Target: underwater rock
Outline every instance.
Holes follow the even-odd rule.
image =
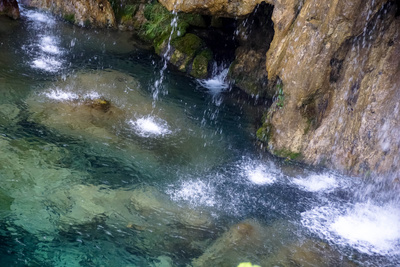
[[[149,186],[136,189],[132,192],[131,203],[135,210],[144,216],[147,220],[151,220],[160,217],[168,224],[181,224],[186,227],[203,228],[211,227],[213,223],[213,219],[207,212],[196,209],[193,209],[185,205],[179,205],[170,200],[168,196],[156,190],[155,188]]]
[[[17,0],[0,0],[0,15],[4,14],[16,20],[20,18],[20,14]]]
[[[227,266],[235,266],[244,261],[251,261],[255,263],[259,261],[257,254],[262,255],[264,252],[263,242],[268,238],[268,232],[265,227],[255,220],[246,220],[233,226],[225,233],[214,242],[211,246],[207,248],[203,255],[192,261],[192,265],[195,267],[210,266],[219,266],[223,267]]]
[[[116,28],[116,23],[115,16],[109,1],[105,0],[80,0],[66,1],[60,0],[52,1],[30,0],[21,0],[22,4],[32,7],[48,10],[53,13],[60,16],[67,21],[80,26],[100,28]]]
[[[35,235],[41,239],[51,240],[58,230],[54,222],[58,220],[58,215],[50,210],[46,204],[47,196],[55,189],[78,180],[85,176],[81,172],[73,171],[63,167],[62,160],[68,156],[65,150],[57,147],[51,144],[47,144],[38,138],[37,140],[31,138],[28,140],[23,138],[9,139],[1,136],[0,141],[0,148],[2,152],[0,155],[0,176],[7,178],[2,180],[0,187],[0,191],[7,192],[7,196],[2,198],[3,205],[10,205],[10,221],[30,233]]]
[[[262,266],[274,266],[291,267],[302,266],[327,267],[331,266],[354,267],[359,266],[355,263],[350,261],[342,256],[339,252],[334,250],[331,246],[321,241],[311,240],[306,240],[300,244],[292,244],[283,248],[269,259],[263,262]]]

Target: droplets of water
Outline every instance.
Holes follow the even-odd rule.
[[[172,131],[170,130],[167,122],[159,118],[152,116],[147,116],[134,120],[130,120],[129,123],[133,128],[136,134],[137,134],[142,137],[163,137],[172,133]]]
[[[192,206],[208,206],[212,207],[216,205],[215,192],[215,187],[209,182],[204,181],[199,179],[195,179],[189,180],[184,181],[176,188],[170,188],[167,192],[171,197],[175,201],[185,201]]]
[[[365,203],[357,203],[353,205],[340,206],[328,206],[318,207],[306,212],[302,213],[302,224],[313,232],[317,233],[320,237],[345,247],[350,246],[364,253],[372,255],[376,253],[382,255],[396,255],[400,254],[400,210],[398,206],[392,204],[378,205],[369,202]]]
[[[28,55],[31,60],[28,64],[33,68],[46,72],[53,73],[60,71],[65,64],[65,60],[63,60],[62,56],[65,50],[60,47],[60,42],[55,34],[56,19],[52,15],[42,12],[31,10],[26,10],[22,8],[21,11],[21,15],[29,21],[29,26],[35,37],[31,39],[29,43],[22,46],[23,49]]]
[[[247,159],[243,161],[245,162],[240,162],[238,165],[240,172],[241,176],[253,184],[258,185],[268,185],[274,183],[277,179],[280,173],[271,162],[266,163],[264,162],[252,161]]]
[[[331,191],[338,187],[339,187],[339,183],[335,177],[333,175],[329,174],[313,174],[305,178],[294,178],[292,181],[293,183],[303,190],[311,192]]]

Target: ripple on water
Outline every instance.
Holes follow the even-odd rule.
[[[347,207],[334,207],[330,206],[318,207],[312,210],[302,213],[302,224],[321,237],[340,245],[345,246],[350,246],[364,253],[372,255],[377,254],[389,256],[400,255],[400,210],[397,205],[389,204],[382,205],[377,205],[370,203],[358,203]]]

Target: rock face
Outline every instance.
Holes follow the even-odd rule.
[[[0,0],[0,15],[3,14],[4,14],[14,19],[19,19],[20,16],[18,4],[16,0]]]
[[[267,114],[263,127],[258,131],[258,137],[268,143],[268,148],[279,156],[303,159],[307,163],[324,165],[356,174],[382,173],[399,172],[398,164],[400,140],[398,134],[400,127],[399,115],[400,61],[400,21],[396,14],[396,6],[390,1],[355,1],[348,2],[332,1],[323,4],[316,1],[277,1],[272,18],[274,22],[275,35],[268,52],[266,64],[269,80],[277,82],[277,98]]]
[[[44,9],[50,10],[51,12],[59,15],[69,22],[82,26],[89,27],[98,27],[105,28],[103,27],[116,28],[116,23],[114,13],[109,2],[106,0],[77,0],[67,1],[57,0],[53,1],[45,0],[23,0],[22,3],[28,6]]]
[[[246,0],[235,0],[231,1],[227,0],[216,0],[212,1],[196,0],[185,1],[179,0],[160,0],[159,2],[165,6],[170,11],[174,10],[189,13],[197,13],[207,15],[236,18],[238,17],[247,15],[253,11],[257,4],[264,2],[261,0],[256,0],[252,1]]]

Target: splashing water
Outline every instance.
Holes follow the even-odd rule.
[[[400,252],[400,210],[398,206],[390,204],[386,204],[382,206],[369,203],[357,203],[348,207],[338,206],[327,206],[315,208],[312,210],[302,213],[302,223],[312,231],[321,236],[321,238],[327,239],[334,243],[353,247],[364,253],[371,254],[377,253],[381,255],[398,255]]]
[[[338,187],[339,185],[338,181],[337,181],[333,175],[327,174],[322,174],[318,175],[314,174],[304,178],[297,178],[293,179],[293,183],[297,185],[304,190],[311,192],[328,191],[332,190]]]
[[[216,62],[213,65],[213,70],[212,77],[208,79],[202,79],[197,81],[204,87],[207,88],[212,95],[216,95],[228,89],[229,88],[229,84],[227,81],[227,76],[229,69],[223,66],[224,65],[218,66]]]
[[[172,133],[172,132],[169,128],[167,122],[159,118],[149,116],[147,117],[143,117],[136,120],[130,120],[128,124],[132,125],[135,131],[139,136],[146,137],[163,137]]]

